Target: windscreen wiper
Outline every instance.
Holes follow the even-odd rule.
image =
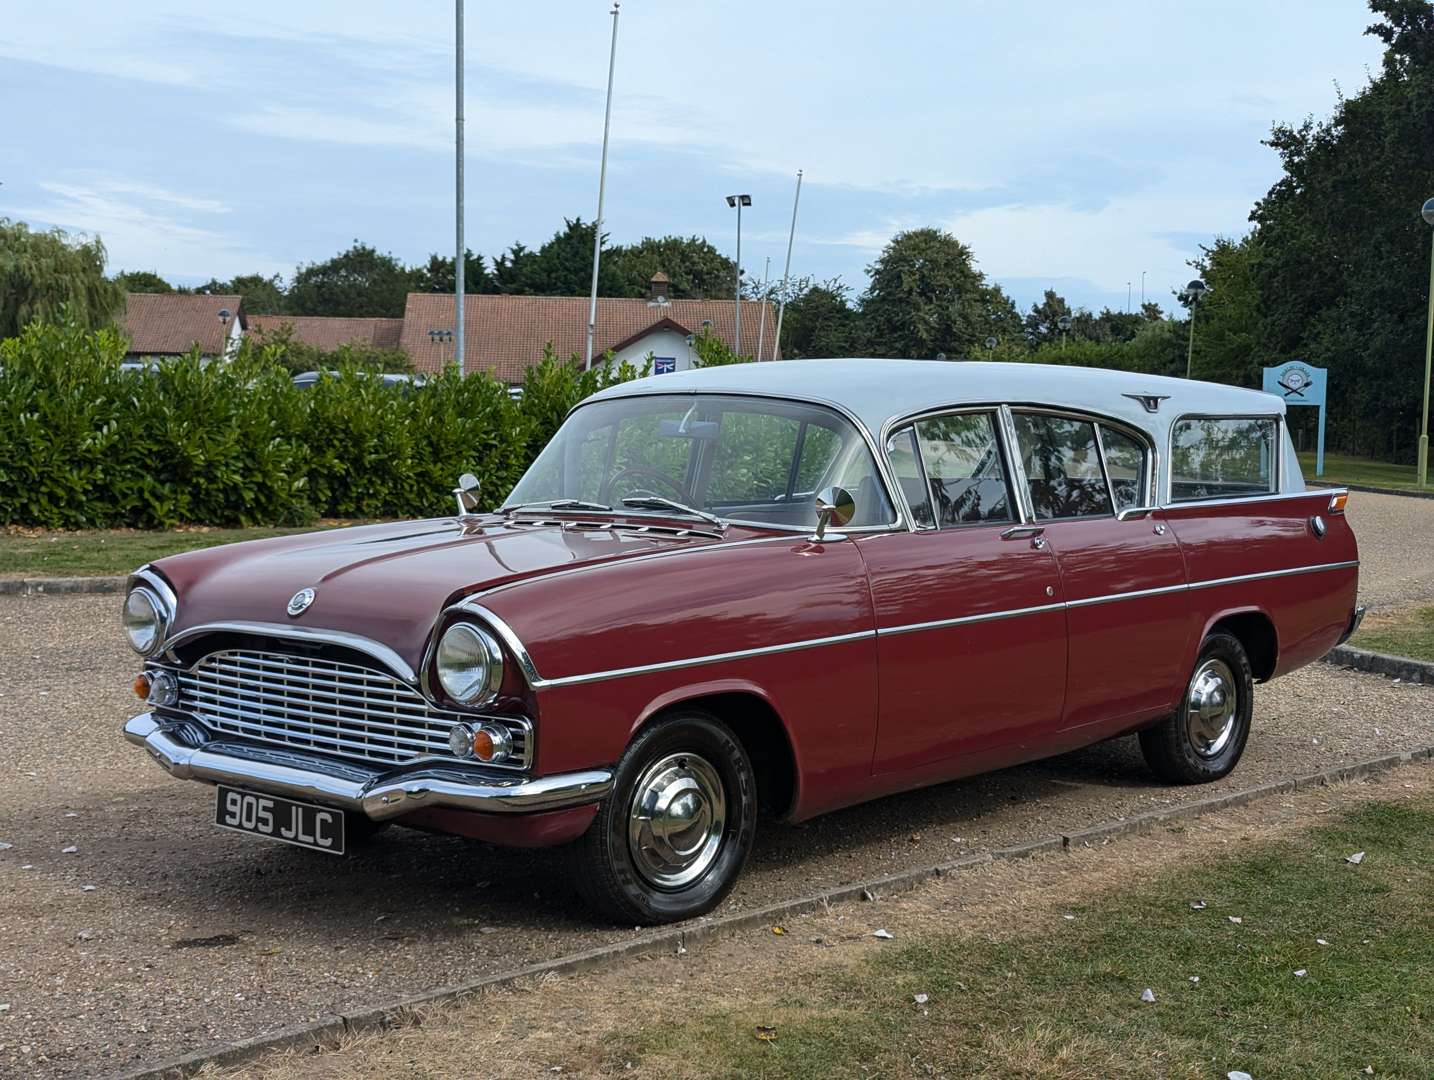
[[[606,512],[613,512],[613,507],[606,504],[586,500],[569,498],[565,499],[548,500],[508,505],[499,508],[499,513],[511,513],[519,510],[536,509],[561,510],[582,510]]]
[[[652,495],[650,496],[633,496],[625,497],[621,501],[624,506],[641,509],[669,509],[692,516],[722,528],[726,528],[726,522],[720,517],[661,496]]]

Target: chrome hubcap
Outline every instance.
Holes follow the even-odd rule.
[[[1192,747],[1199,756],[1207,758],[1218,756],[1227,746],[1234,734],[1238,701],[1238,692],[1234,674],[1226,662],[1217,658],[1210,658],[1200,665],[1191,681],[1186,703],[1186,717],[1187,735]]]
[[[635,787],[630,812],[628,835],[631,854],[638,872],[648,883],[663,889],[679,889],[698,879],[710,868],[721,846],[725,825],[725,794],[719,773],[709,762],[696,754],[684,753],[664,757],[645,770]]]

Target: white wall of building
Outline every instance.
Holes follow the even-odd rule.
[[[615,363],[629,362],[640,369],[650,353],[656,358],[665,358],[675,361],[675,370],[680,371],[691,369],[695,351],[687,344],[686,335],[667,326],[639,339],[615,354]],[[654,365],[654,374],[659,369]]]

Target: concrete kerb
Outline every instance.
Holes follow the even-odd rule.
[[[1434,663],[1393,655],[1357,649],[1346,646],[1337,646],[1322,658],[1324,662],[1361,671],[1399,679],[1406,682],[1434,684]]]
[[[58,595],[93,594],[107,594],[123,592],[128,579],[125,575],[100,577],[40,578],[21,579],[17,578],[0,579],[0,596],[28,596],[49,594]]]
[[[1161,825],[1311,787],[1327,785],[1386,771],[1415,761],[1434,760],[1434,745],[1384,756],[1160,810],[949,862],[850,884],[750,911],[709,919],[476,980],[466,984],[435,989],[369,1008],[196,1052],[153,1067],[121,1074],[116,1080],[178,1080],[192,1075],[207,1063],[228,1067],[272,1050],[334,1045],[344,1036],[403,1026],[409,1013],[425,1006],[454,1001],[535,977],[572,974],[606,966],[618,960],[658,954],[772,923],[834,904],[911,890],[928,880],[978,868],[996,861],[1027,858],[1150,830]]]

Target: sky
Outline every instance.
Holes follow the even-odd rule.
[[[1275,153],[1260,143],[1274,123],[1328,115],[1340,92],[1356,93],[1379,63],[1379,42],[1360,35],[1373,18],[1360,0],[1059,3],[1054,0],[766,0],[622,0],[604,220],[611,243],[664,234],[702,235],[733,255],[736,221],[723,196],[750,192],[754,204],[743,213],[742,261],[748,277],[782,273],[797,170],[805,171],[791,272],[865,287],[867,266],[896,231],[938,225],[972,247],[979,267],[1027,307],[1048,286],[1091,310],[1139,305],[1141,292],[1169,307],[1203,241],[1245,233],[1251,206],[1280,175]],[[454,248],[453,4],[437,0],[254,0],[235,10],[176,0],[7,0],[0,24],[0,216],[101,236],[114,269],[154,270],[178,284],[255,272],[290,276],[297,264],[325,260],[358,238],[411,263]],[[571,217],[595,217],[611,18],[609,0],[501,4],[466,2],[466,187],[468,247],[491,257],[517,240],[535,248]]]

